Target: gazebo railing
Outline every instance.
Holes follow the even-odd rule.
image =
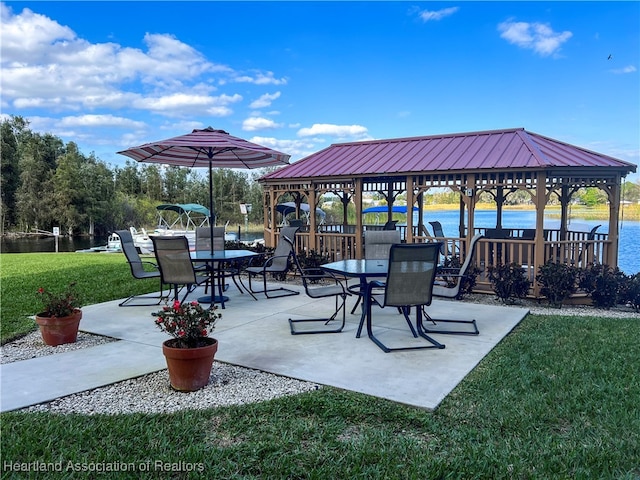
[[[488,277],[489,267],[501,264],[517,263],[522,266],[535,291],[535,278],[537,274],[537,267],[549,260],[565,263],[583,269],[594,263],[611,265],[616,262],[609,262],[609,252],[612,246],[606,234],[597,234],[595,240],[586,240],[586,232],[572,232],[568,240],[552,240],[544,242],[544,258],[539,263],[536,258],[535,240],[516,238],[506,238],[502,239],[484,238],[476,244],[474,264],[480,272],[476,280],[477,290],[491,292],[492,288]],[[357,258],[356,233],[315,233],[315,245],[311,244],[311,234],[307,232],[299,232],[296,236],[296,247],[298,252],[314,250],[332,261],[344,259]],[[435,238],[443,244],[440,263],[444,263],[446,257],[459,256],[461,264],[467,256],[466,239],[455,237]],[[431,236],[414,236],[414,244],[435,241]]]

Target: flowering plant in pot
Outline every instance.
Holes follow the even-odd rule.
[[[153,313],[155,317],[155,323],[161,330],[170,334],[173,338],[163,342],[163,350],[167,363],[171,385],[174,389],[182,391],[193,391],[203,387],[208,383],[214,357],[218,347],[218,343],[216,339],[209,337],[221,315],[216,312],[217,308],[213,303],[209,308],[205,309],[197,302],[182,303],[177,300],[173,304],[164,306],[161,311]]]
[[[39,326],[43,340],[48,345],[55,346],[67,343],[72,343],[76,341],[80,321],[82,317],[82,312],[80,309],[82,305],[82,300],[76,289],[76,282],[71,282],[63,292],[57,293],[52,292],[41,287],[37,291],[37,296],[41,299],[43,311],[35,315],[36,322]]]

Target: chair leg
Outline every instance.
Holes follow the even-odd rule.
[[[253,294],[257,294],[264,293],[267,298],[278,298],[286,296],[299,295],[301,292],[282,287],[276,288],[268,289],[267,284],[267,273],[263,274],[259,274],[263,277],[263,290],[256,290],[253,288],[251,280],[254,275],[248,271],[249,283],[249,287],[248,291]],[[268,295],[273,292],[286,292],[276,295]]]
[[[353,314],[354,314],[361,301],[361,296],[362,295],[358,294],[356,301],[350,313]]]
[[[163,294],[163,284],[160,279],[160,296],[132,295],[118,304],[121,307],[144,306],[151,306],[158,305],[166,298]],[[157,299],[157,302],[147,303],[136,303],[132,304],[130,303],[136,300],[153,300]]]
[[[434,319],[427,313],[424,306],[422,308],[422,312],[426,321],[434,325],[441,323],[452,323],[457,324],[470,325],[470,330],[446,330],[435,328],[428,328],[422,322],[422,328],[424,333],[450,334],[455,335],[478,335],[479,333],[475,319],[469,320],[441,319]]]
[[[341,333],[344,327],[346,320],[346,295],[335,295],[336,310],[330,318],[322,318],[300,319],[294,320],[289,318],[290,329],[292,335],[309,334],[334,333]],[[298,323],[322,322],[326,325],[335,320],[341,309],[342,311],[342,321],[339,327],[333,329],[311,330],[307,330],[295,331],[294,325]],[[342,297],[341,303],[339,303],[338,297]]]
[[[411,328],[412,333],[415,337],[420,336],[429,342],[429,345],[423,345],[403,347],[398,347],[392,348],[387,346],[383,343],[373,334],[371,302],[368,302],[367,315],[367,332],[370,339],[380,348],[386,353],[394,351],[423,350],[421,349],[444,349],[445,345],[441,344],[431,337],[424,333],[422,323],[422,316],[420,307],[416,309],[416,328],[414,329],[409,318],[409,307],[402,307],[402,312]]]

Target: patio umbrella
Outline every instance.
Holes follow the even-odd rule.
[[[240,168],[253,169],[277,165],[287,165],[290,156],[272,149],[229,135],[226,131],[218,130],[209,127],[204,129],[195,129],[189,134],[149,143],[117,152],[140,162],[147,162],[189,167],[208,167],[209,173],[210,226],[211,232],[211,238],[213,238],[213,179],[212,173],[213,167],[224,168]],[[211,247],[213,254],[213,241]]]

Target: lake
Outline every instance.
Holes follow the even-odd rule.
[[[620,226],[619,257],[619,268],[627,274],[634,274],[640,272],[640,249],[637,242],[640,237],[640,221],[623,221]],[[43,238],[29,238],[12,239],[2,238],[0,242],[1,253],[55,252],[55,242],[53,237]],[[457,210],[431,211],[425,213],[424,217],[427,228],[431,231],[428,221],[438,221],[442,224],[445,235],[457,236],[458,228],[459,214]],[[58,240],[58,251],[70,252],[107,244],[107,237],[78,237],[70,238],[61,236]],[[503,215],[503,228],[535,228],[535,211],[514,211],[504,210]],[[606,220],[595,221],[576,218],[571,220],[570,226],[575,230],[589,231],[593,227],[602,224],[598,232],[608,233],[608,224]],[[476,210],[475,226],[479,228],[486,227],[494,227],[496,222],[496,210]],[[249,233],[242,235],[242,240],[254,240],[263,236],[261,234]],[[545,224],[555,225],[559,220],[551,219],[545,220]]]
[[[625,274],[634,274],[640,272],[640,249],[638,245],[638,239],[640,239],[640,221],[625,221],[620,223],[619,232],[619,245],[618,266]],[[432,233],[431,227],[426,221],[438,221],[442,224],[445,235],[452,236],[458,236],[459,213],[456,209],[449,211],[432,211],[424,213],[424,220],[428,230]],[[503,210],[502,227],[506,229],[511,228],[535,228],[535,211],[517,211]],[[597,225],[603,225],[598,229],[598,233],[608,233],[608,220],[589,220],[577,218],[572,218],[569,225],[572,230],[583,231],[588,231]],[[496,210],[476,210],[474,224],[476,228],[491,228],[496,226]],[[553,228],[559,228],[559,219],[545,217],[545,224]]]

